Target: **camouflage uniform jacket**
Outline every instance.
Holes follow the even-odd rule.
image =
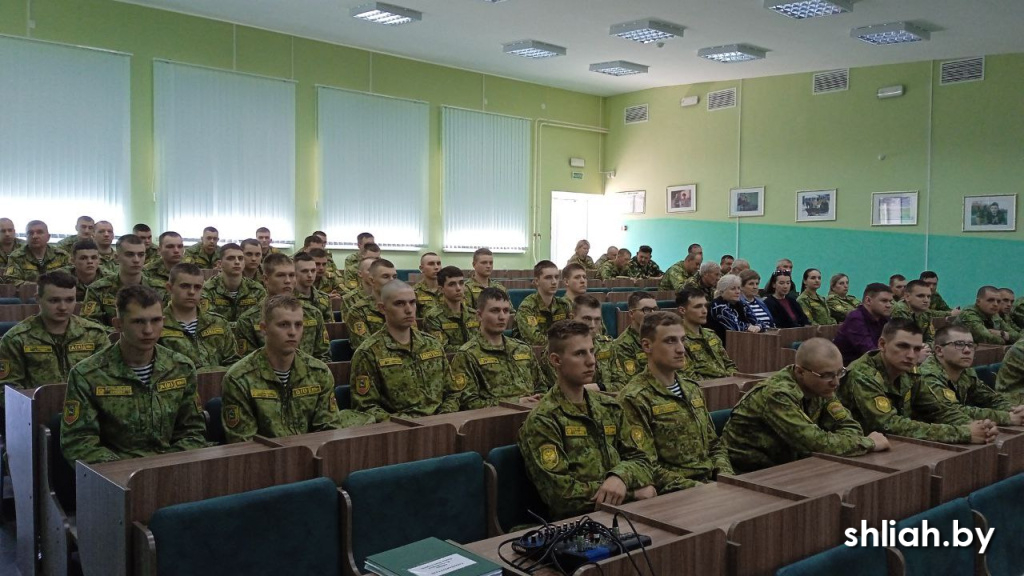
[[[653,483],[653,464],[634,439],[632,423],[628,421],[620,405],[612,398],[603,394],[584,391],[585,406],[578,406],[569,401],[558,385],[543,397],[538,405],[528,416],[518,434],[518,443],[528,475],[555,520],[592,511],[596,508],[592,499],[604,481],[611,475],[619,477],[628,489],[627,500],[637,490]]]
[[[340,280],[339,284],[346,290],[358,290],[360,285],[360,280],[358,262],[358,254],[352,254],[345,258],[344,269],[340,271]]]
[[[655,261],[651,260],[644,264],[639,263],[635,255],[629,262],[628,267],[630,277],[643,279],[644,278],[657,278],[663,276],[663,272]]]
[[[610,260],[605,262],[600,269],[600,277],[602,280],[606,280],[618,278],[630,278],[630,265],[628,261],[625,266],[621,268],[617,267],[614,260]]]
[[[695,273],[689,273],[685,270],[684,261],[681,260],[672,265],[663,275],[658,287],[659,290],[670,290],[676,292],[682,288],[687,280],[698,275]]]
[[[112,320],[117,316],[116,297],[119,290],[124,287],[119,273],[96,280],[89,287],[84,298],[81,313],[82,317],[107,326],[112,326]],[[141,285],[148,285],[147,278],[144,273],[141,278]]]
[[[108,275],[101,268],[97,268],[96,276],[91,283],[86,284],[79,279],[76,274],[73,265],[60,270],[71,275],[76,281],[76,302],[84,302],[85,296],[90,286],[91,286]]]
[[[813,325],[833,325],[837,323],[836,319],[832,317],[826,301],[815,292],[813,292],[808,289],[800,294],[797,298],[797,301]]]
[[[508,290],[500,283],[488,278],[488,284],[484,286],[477,282],[474,278],[471,277],[465,280],[464,289],[464,301],[471,307],[477,309],[477,299],[484,288],[491,287],[499,289],[508,295]]]
[[[154,352],[154,366],[149,385],[144,385],[123,361],[120,345],[111,345],[75,366],[69,375],[61,427],[61,446],[65,459],[73,466],[76,460],[92,463],[132,458],[205,447],[205,422],[197,391],[196,370],[189,359],[158,345]]]
[[[332,305],[328,296],[312,287],[310,294],[304,294],[295,289],[294,293],[295,297],[299,300],[303,307],[311,311],[320,315],[325,323],[334,322],[334,315]]]
[[[523,397],[546,391],[539,370],[539,364],[530,346],[518,340],[502,336],[502,346],[493,346],[485,341],[479,331],[471,340],[459,348],[451,362],[454,386],[458,391],[460,409],[475,409],[498,405],[502,401],[516,403]]]
[[[417,318],[425,318],[430,309],[444,305],[443,297],[440,288],[430,288],[422,281],[414,283],[413,287],[417,301],[417,305],[416,314]]]
[[[1010,403],[1016,405],[1024,404],[1024,340],[1020,340],[1007,350],[996,378],[996,391],[1006,396]]]
[[[690,288],[698,290],[706,296],[709,309],[714,299],[715,286],[707,286],[699,274],[695,274],[684,281],[682,288]]]
[[[326,294],[336,293],[343,294],[349,291],[344,285],[339,274],[336,270],[325,269],[323,275],[315,281],[313,287],[318,290]]]
[[[164,307],[164,324],[158,344],[172,350],[189,358],[200,372],[206,371],[223,370],[239,360],[238,347],[228,320],[216,314],[207,312],[198,312],[198,322],[195,334],[190,335],[182,328],[180,322],[174,319],[170,304]]]
[[[100,260],[99,269],[104,275],[113,275],[119,273],[119,267],[116,250],[112,249],[107,253],[100,252],[99,255]]]
[[[826,300],[826,303],[829,313],[836,323],[840,323],[844,321],[847,315],[850,312],[861,304],[860,300],[851,295],[841,296],[835,293],[829,293]]]
[[[217,275],[206,281],[203,287],[200,303],[200,310],[217,314],[234,323],[240,315],[250,308],[259,306],[266,296],[266,291],[262,284],[254,280],[243,277],[234,298],[226,287],[223,275]]]
[[[151,244],[146,247],[145,265],[148,265],[156,261],[160,260],[159,249],[155,246]]]
[[[607,255],[608,254],[603,254],[595,261],[594,266],[596,269],[600,269],[609,259]]]
[[[701,328],[698,334],[692,334],[687,331],[685,335],[685,343],[688,359],[687,365],[684,371],[687,376],[696,380],[702,380],[720,378],[730,376],[736,373],[737,369],[735,364],[727,354],[722,341],[714,331],[706,328]]]
[[[48,245],[45,250],[41,265],[30,253],[27,245],[22,245],[11,252],[7,259],[7,266],[3,276],[11,283],[35,282],[41,274],[61,269],[71,265],[71,257],[65,252]]]
[[[947,316],[945,313],[951,311],[951,307],[946,302],[938,292],[932,293],[929,309],[935,312],[939,312],[942,314],[935,314],[940,317]]]
[[[973,368],[964,369],[957,381],[952,382],[939,361],[931,355],[920,367],[923,383],[939,404],[949,403],[958,407],[972,420],[989,419],[999,425],[1007,425],[1011,424],[1009,412],[1014,408],[1007,399],[980,380]],[[923,419],[931,421],[926,413]]]
[[[890,317],[893,319],[901,318],[910,319],[922,330],[924,343],[929,344],[933,344],[936,331],[932,322],[934,315],[927,311],[919,313],[914,312],[905,301],[902,301],[894,303]]]
[[[517,336],[531,346],[544,346],[547,342],[547,331],[554,322],[570,318],[572,314],[572,303],[565,298],[553,296],[550,306],[545,306],[539,294],[534,293],[527,296],[520,305],[517,311],[515,319]]]
[[[220,261],[219,251],[215,249],[213,254],[207,254],[203,249],[201,241],[187,248],[183,252],[182,263],[188,263],[195,264],[201,269],[215,269]]]
[[[1014,341],[1020,335],[1010,327],[1006,326],[998,315],[988,316],[982,313],[977,307],[972,305],[962,310],[952,323],[967,328],[971,333],[976,343],[1002,345],[1006,343],[1000,336],[990,333],[988,329],[994,329],[1000,331],[1006,331]]]
[[[568,260],[566,265],[577,264],[582,265],[587,271],[599,269],[599,267],[589,255],[581,257],[574,253]]]
[[[1024,297],[1020,297],[1015,300],[1011,308],[1010,315],[1010,320],[1016,329],[1024,331]]]
[[[371,336],[354,353],[351,372],[353,408],[371,415],[379,422],[387,421],[391,416],[416,417],[459,411],[458,395],[463,389],[456,389],[449,363],[438,340],[417,330],[412,330],[410,345],[399,344],[385,328]]]
[[[4,278],[8,265],[8,261],[11,254],[12,254],[21,247],[25,246],[25,241],[18,238],[15,238],[10,252],[5,252],[1,246],[0,249],[0,278]]]
[[[376,300],[371,298],[364,298],[353,302],[346,312],[343,318],[348,328],[350,344],[353,350],[357,349],[367,338],[383,329],[385,325],[385,316],[377,309]]]
[[[234,334],[238,349],[238,356],[242,358],[265,345],[264,333],[260,327],[261,315],[261,306],[255,306],[241,314],[234,326]],[[329,361],[329,338],[321,316],[303,307],[303,332],[300,342],[300,350],[317,359],[325,362]]]
[[[874,442],[865,436],[860,425],[836,397],[807,397],[795,380],[794,367],[790,365],[753,387],[733,409],[723,432],[723,438],[735,470],[739,473],[749,472],[797,460],[816,452],[840,456],[860,456],[874,448]]]
[[[616,355],[614,341],[608,336],[599,335],[594,338],[595,354],[596,361],[594,381],[602,391],[617,392],[623,388],[628,380]],[[557,375],[549,360],[550,354],[549,347],[545,345],[541,359],[538,361],[544,390],[552,388],[557,383]],[[635,361],[631,361],[634,371],[638,370]]]
[[[919,374],[906,372],[893,383],[888,382],[885,366],[879,351],[872,351],[851,363],[847,374],[839,388],[838,398],[862,427],[865,433],[878,432],[949,443],[970,443],[969,418],[960,410],[953,406],[940,404],[924,387]],[[934,424],[921,420],[923,414],[932,414],[932,422],[943,422]]]
[[[698,384],[677,372],[676,381],[682,390],[682,397],[676,396],[658,381],[650,371],[645,370],[630,381],[618,396],[618,400],[632,426],[630,437],[644,450],[654,463],[654,484],[659,494],[691,487],[712,480],[720,473],[733,474],[725,445],[719,439]]]
[[[461,313],[457,314],[452,312],[446,303],[428,310],[423,322],[423,330],[442,342],[446,353],[453,354],[464,344],[470,340],[479,330],[479,322],[477,318],[476,311],[464,303],[461,303]]]
[[[627,383],[631,378],[644,370],[647,365],[647,356],[641,345],[639,334],[629,325],[614,341],[613,345],[614,355],[624,378],[623,384]]]
[[[372,296],[367,294],[361,290],[352,290],[343,294],[341,299],[340,310],[343,321],[349,310],[359,302],[363,300],[367,300],[371,303],[374,301]]]
[[[253,436],[282,437],[373,423],[373,417],[350,410],[339,411],[334,390],[334,381],[330,371],[325,364],[300,351],[296,352],[287,385],[281,382],[270,365],[265,349],[260,349],[236,364],[225,374],[222,384],[223,390],[221,415],[227,443],[250,441]]]
[[[161,258],[156,261],[146,264],[143,269],[144,284],[156,290],[161,296],[165,302],[169,301],[167,291],[166,284],[170,282],[170,274],[169,269],[165,264]]]
[[[80,239],[79,235],[76,234],[68,236],[58,241],[54,246],[55,248],[68,254],[69,256],[73,254],[73,250],[74,246]]]

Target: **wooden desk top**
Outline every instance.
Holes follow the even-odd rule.
[[[176,452],[140,458],[93,464],[86,464],[79,461],[80,466],[91,470],[95,474],[123,488],[127,488],[131,476],[139,470],[184,463],[201,461],[270,450],[276,448],[254,441],[199,449],[182,452]]]
[[[891,472],[858,466],[853,463],[828,460],[812,456],[804,459],[741,475],[737,477],[754,483],[810,497],[834,493],[842,496],[851,487],[880,480],[889,476]]]
[[[503,405],[472,410],[468,410],[451,413],[428,416],[417,418],[392,418],[392,421],[414,425],[431,425],[450,424],[459,430],[467,421],[528,411],[527,407],[510,407],[507,403]]]
[[[719,378],[702,380],[697,381],[699,386],[704,387],[728,385],[735,385],[742,388],[743,385],[756,380],[760,380],[760,377],[744,375],[736,375]]]
[[[367,436],[400,430],[406,430],[413,426],[404,423],[393,421],[385,422],[353,427],[278,438],[266,438],[266,442],[283,446],[306,446],[316,453],[320,446],[330,441]]]
[[[860,461],[899,470],[904,470],[926,465],[933,468],[940,461],[955,457],[967,451],[967,446],[944,444],[889,437],[891,449],[883,452],[873,452],[854,458],[846,458],[852,461]]]

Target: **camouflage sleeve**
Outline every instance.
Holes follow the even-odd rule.
[[[224,377],[222,383],[222,409],[221,416],[227,444],[251,440],[257,434],[258,428],[255,413],[247,389],[242,382],[244,376],[229,372]]]
[[[714,340],[714,349],[717,356],[722,359],[722,363],[725,369],[731,374],[735,374],[737,371],[737,367],[735,363],[727,353],[724,346],[722,339],[716,337]]]
[[[330,371],[315,371],[314,375],[321,389],[317,399],[316,407],[309,430],[313,432],[343,428],[334,390],[334,383]]]
[[[940,294],[936,292],[932,296],[930,308],[934,311],[939,312],[947,312],[951,311],[951,307],[946,302]]]
[[[0,340],[0,394],[3,394],[2,390],[4,385],[10,385],[17,388],[26,388],[25,382],[26,374],[24,363],[24,358],[18,342],[8,333],[3,336]],[[4,404],[0,404],[0,408],[3,408]]]
[[[557,377],[554,369],[547,358],[546,356],[538,362],[538,369],[540,380],[540,385],[545,392],[551,389],[557,383]]]
[[[607,262],[600,268],[600,276],[602,280],[614,279],[616,276],[616,271],[614,266],[612,262]]]
[[[1010,341],[1014,342],[1021,338],[1021,332],[1012,322],[997,315],[996,320],[996,328],[1006,331],[1009,336]]]
[[[922,378],[924,392],[930,396],[929,400],[934,406],[946,408],[963,414],[965,423],[979,419],[989,419],[1000,425],[1010,425],[1010,420],[1009,412],[1012,408],[1006,400],[997,393],[975,377],[972,381],[966,404],[962,404],[958,401],[956,393],[945,385],[938,377],[926,373]]]
[[[85,318],[103,325],[110,325],[109,319],[104,318],[100,294],[90,288],[86,292],[82,305],[81,312],[81,317]]]
[[[24,283],[23,272],[19,266],[14,262],[9,262],[3,275],[6,282],[12,284],[19,285]]]
[[[933,424],[912,419],[898,413],[887,396],[883,387],[876,379],[867,375],[854,372],[850,374],[850,381],[843,383],[850,388],[850,394],[862,419],[860,423],[866,433],[877,431],[888,434],[894,434],[919,439],[951,443],[968,443],[970,439],[970,430],[966,425]]]
[[[457,388],[452,369],[447,357],[442,354],[442,367],[447,384],[444,388],[443,400],[437,411],[438,414],[459,412],[460,408],[461,389]]]
[[[765,409],[762,415],[769,426],[798,452],[807,453],[817,452],[839,456],[857,456],[867,453],[874,447],[874,443],[864,435],[862,428],[837,399],[831,401],[826,410],[829,414],[823,418],[831,418],[836,421],[836,431],[827,431],[811,420],[793,397],[782,393],[772,393],[765,396]]]
[[[352,362],[351,379],[352,383],[352,408],[373,416],[376,422],[383,422],[389,420],[391,415],[382,405],[380,388],[382,384],[372,353],[367,349],[361,347],[355,351]]]
[[[434,337],[440,341],[444,347],[446,353],[454,353],[456,350],[451,350],[448,344],[448,338],[443,328],[443,317],[439,315],[427,311],[424,316],[423,325],[423,331]]]
[[[187,377],[187,385],[176,415],[174,430],[171,439],[170,451],[184,451],[206,447],[210,445],[205,438],[206,424],[202,406],[197,391],[197,379],[194,367],[189,366],[191,369]]]
[[[1016,299],[1011,309],[1010,320],[1019,328],[1024,328],[1024,297]]]
[[[240,316],[234,327],[234,333],[237,349],[237,353],[240,358],[244,356],[261,347],[255,333],[255,327],[252,321],[252,316],[245,316]]]
[[[547,339],[546,334],[539,327],[536,306],[531,302],[524,300],[515,316],[515,321],[518,333],[523,341],[532,346],[538,346],[546,344]]]
[[[238,346],[234,334],[225,321],[225,333],[216,337],[214,345],[216,360],[216,368],[225,369],[237,362],[240,358],[238,354]],[[204,367],[197,367],[201,371],[213,371]]]
[[[1019,343],[1011,347],[1004,356],[1001,367],[996,377],[996,391],[1004,395],[1011,404],[1024,404],[1024,347]]]
[[[652,482],[659,494],[675,491],[698,486],[702,483],[686,478],[683,474],[667,469],[660,465],[652,431],[649,424],[653,416],[646,405],[638,398],[632,395],[620,395],[619,402],[623,411],[624,418],[629,428],[629,438],[626,442],[631,443],[645,454],[652,463]]]
[[[480,395],[480,390],[483,385],[482,378],[476,361],[468,351],[459,350],[454,356],[451,363],[451,368],[457,396],[460,406],[464,409],[476,409],[491,406],[495,406],[499,403],[497,399],[483,399]]]
[[[715,476],[719,474],[727,474],[731,475],[735,473],[730,459],[727,445],[724,438],[715,432],[710,412],[707,416],[708,422],[712,422],[710,427],[713,438],[709,443],[709,453],[712,463]],[[706,411],[706,407],[701,409]]]
[[[654,459],[642,450],[638,448],[631,438],[630,422],[621,409],[617,409],[618,417],[618,426],[616,442],[616,447],[621,461],[608,473],[618,476],[626,485],[630,492],[653,484],[654,478]]]
[[[100,437],[100,428],[98,411],[92,401],[89,383],[78,371],[71,370],[64,403],[61,427],[61,447],[64,457],[74,469],[76,459],[91,463],[119,460],[120,458],[115,452],[102,445]]]
[[[548,416],[533,412],[520,430],[518,442],[528,474],[542,499],[548,507],[553,519],[560,519],[594,510],[595,506],[592,499],[604,481],[603,479],[588,482],[578,481],[570,470],[570,460],[565,450],[558,423]]]
[[[533,389],[535,394],[542,394],[547,392],[550,388],[547,383],[541,372],[541,361],[537,360],[535,354],[530,363],[530,376],[533,382]],[[533,354],[532,349],[530,354]]]
[[[314,347],[312,355],[313,357],[326,363],[331,361],[330,352],[330,341],[328,333],[322,319],[318,319],[317,324],[314,329],[320,334],[320,337],[315,339]]]
[[[359,312],[357,307],[353,308],[350,307],[344,314],[343,319],[348,328],[351,349],[355,350],[359,347],[368,335],[366,321]]]
[[[955,324],[965,327],[969,330],[977,343],[1002,345],[1004,342],[1002,338],[990,332],[979,315],[971,309],[967,309],[962,312],[956,317]]]

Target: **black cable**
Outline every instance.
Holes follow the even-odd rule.
[[[636,536],[642,552],[649,568],[652,576],[656,576],[652,561],[650,559],[643,541],[639,538],[639,534],[630,518],[620,512],[616,512],[613,517],[613,522],[615,522],[620,515],[626,520],[635,536]]]

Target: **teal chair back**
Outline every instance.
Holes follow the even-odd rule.
[[[888,561],[886,549],[881,547],[849,547],[842,545],[809,557],[779,569],[775,574],[781,576],[885,576],[888,572]]]
[[[234,574],[253,576],[315,576],[341,573],[340,521],[339,496],[336,485],[326,477],[166,507],[154,513],[148,525],[156,543],[158,573],[162,576],[224,576]]]
[[[511,305],[517,310],[525,298],[536,291],[535,289],[509,289],[508,292]]]
[[[349,339],[336,339],[329,342],[330,354],[332,362],[347,362],[351,361],[354,351],[351,346]]]
[[[222,400],[219,396],[211,399],[205,404],[204,408],[209,415],[209,420],[207,424],[207,440],[217,443],[218,445],[222,445],[226,443],[226,437],[221,414],[222,410]]]
[[[11,329],[17,325],[17,322],[9,321],[0,322],[0,336],[2,336],[8,332]]]
[[[618,325],[618,310],[628,310],[628,302],[622,302],[614,303],[610,302],[604,302],[601,306],[602,319],[609,335],[615,338],[625,327],[620,328]]]
[[[991,388],[995,389],[995,382],[997,370],[993,371],[991,365],[982,365],[974,368],[977,375],[981,381]]]
[[[539,524],[539,522],[529,511],[544,519],[548,519],[547,508],[527,475],[524,461],[518,445],[510,445],[492,449],[487,456],[487,461],[495,470],[497,478],[497,500],[496,513],[499,526],[503,532],[509,532],[518,526]]]
[[[969,495],[968,500],[970,507],[983,515],[988,523],[988,527],[994,529],[993,535],[986,552],[986,562],[991,576],[1020,576],[1024,571],[1024,474],[1017,475],[976,491]]]
[[[897,535],[902,529],[911,527],[920,529],[923,521],[927,520],[929,529],[934,528],[939,532],[939,546],[935,546],[933,541],[929,541],[927,546],[910,547],[901,545],[897,546],[905,561],[905,576],[933,576],[939,574],[971,575],[975,573],[976,549],[969,547],[942,546],[942,542],[954,542],[953,524],[955,520],[961,529],[965,528],[974,533],[975,523],[973,513],[966,498],[958,498],[898,522],[895,527]]]
[[[732,409],[720,409],[722,410],[717,410],[710,413],[717,434],[721,436],[725,426],[731,415]]]
[[[483,460],[475,451],[354,472],[342,483],[350,499],[351,552],[357,570],[364,570],[365,557],[431,537],[465,544],[485,539],[487,535],[486,520],[487,512]]]

